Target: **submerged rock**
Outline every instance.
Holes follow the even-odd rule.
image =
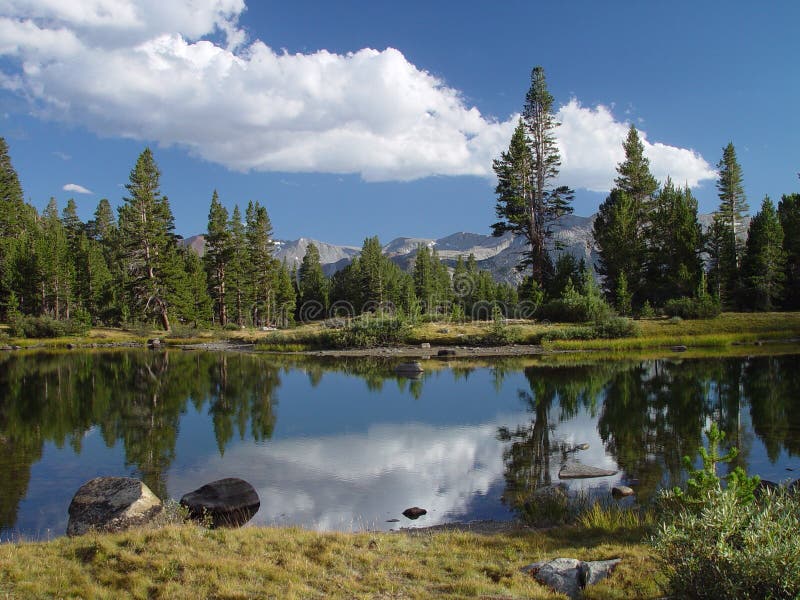
[[[609,471],[609,470],[582,464],[578,462],[567,462],[558,473],[558,479],[588,479],[592,477],[607,477],[610,475],[616,475],[618,471]]]
[[[539,582],[549,587],[558,593],[563,594],[574,600],[582,597],[582,590],[588,585],[593,585],[610,575],[622,559],[614,559],[602,561],[582,561],[570,558],[557,558],[552,560],[533,563],[522,568],[522,572],[529,574]]]
[[[125,477],[98,477],[86,483],[78,489],[69,506],[69,519],[67,527],[67,536],[82,535],[93,529],[106,532],[122,531],[131,527],[146,524],[162,511],[162,503],[145,484],[136,479]]]
[[[635,494],[634,490],[631,487],[623,485],[620,485],[612,487],[611,493],[614,498],[619,498],[631,496]]]
[[[256,513],[260,507],[260,498],[251,484],[239,478],[226,478],[212,482],[184,495],[180,500],[180,504],[188,508],[190,518],[199,520],[210,518],[212,527],[238,527],[249,521]]]
[[[427,514],[427,510],[416,506],[404,510],[402,514],[406,517],[413,520],[417,519],[421,516]]]
[[[571,479],[590,478],[610,476],[615,474],[619,471],[613,470],[609,470],[582,464],[575,462],[569,462],[563,466],[559,472],[559,479]]]

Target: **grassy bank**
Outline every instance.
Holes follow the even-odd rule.
[[[409,533],[319,533],[301,529],[248,527],[240,530],[210,530],[187,525],[109,535],[92,534],[74,539],[60,538],[47,542],[0,545],[0,597],[21,598],[347,598],[558,598],[518,569],[537,560],[565,557],[593,560],[621,557],[624,561],[610,579],[588,589],[586,598],[659,598],[657,567],[649,549],[639,542],[644,533],[634,528],[616,531],[571,527],[540,531],[519,528],[493,533],[480,533],[467,530],[421,531]]]
[[[96,347],[127,344],[144,345],[149,338],[159,337],[165,345],[181,345],[214,342],[252,343],[257,349],[272,352],[295,352],[349,347],[365,341],[365,346],[418,346],[424,342],[435,346],[497,346],[507,344],[537,345],[546,351],[629,353],[660,349],[668,350],[674,346],[686,346],[690,349],[725,350],[735,345],[800,338],[800,312],[771,313],[725,313],[713,319],[689,320],[659,318],[637,320],[638,335],[616,339],[569,339],[587,337],[588,325],[524,321],[516,321],[500,326],[491,322],[454,323],[450,322],[426,322],[404,326],[386,339],[358,337],[357,325],[346,325],[332,328],[321,323],[306,324],[280,331],[264,331],[252,328],[235,331],[214,330],[179,327],[169,333],[147,329],[128,330],[109,328],[94,328],[85,336],[48,339],[5,338],[2,343],[26,348],[33,347],[59,348],[70,345]],[[369,320],[357,324],[371,334]]]

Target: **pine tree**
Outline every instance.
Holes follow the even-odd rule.
[[[547,89],[543,67],[534,67],[531,76],[531,85],[527,94],[521,120],[513,134],[508,151],[503,153],[500,158],[494,161],[493,168],[498,178],[496,211],[499,221],[492,226],[494,236],[499,236],[508,231],[525,236],[529,248],[519,268],[531,267],[534,279],[542,285],[551,275],[552,267],[546,243],[552,235],[552,225],[564,215],[573,212],[570,204],[575,194],[566,186],[555,186],[561,161],[555,136],[555,128],[559,125],[552,111],[553,98]]]
[[[625,276],[626,284],[632,295],[638,290],[641,279],[646,248],[641,230],[640,213],[636,201],[627,193],[615,187],[600,206],[593,225],[593,234],[599,257],[597,271],[603,278],[603,287],[607,298],[614,299],[619,285],[619,278]],[[640,299],[636,297],[635,302],[638,307]]]
[[[784,233],[774,206],[769,197],[765,197],[760,210],[751,220],[743,259],[742,270],[745,297],[749,306],[758,310],[772,310],[779,304],[782,294],[785,280],[786,254],[783,247]]]
[[[702,267],[700,255],[703,249],[703,240],[702,231],[697,215],[697,202],[688,187],[677,189],[668,177],[663,187],[653,198],[649,218],[647,263],[645,277],[646,297],[656,305],[661,305],[669,299],[692,296],[700,282]]]
[[[228,319],[226,297],[226,270],[231,259],[234,249],[231,242],[232,236],[229,227],[229,219],[227,210],[219,201],[217,191],[214,190],[209,211],[207,231],[205,238],[205,252],[203,258],[206,267],[209,289],[214,305],[214,313],[220,326],[225,326]]]
[[[658,188],[658,183],[649,170],[649,161],[644,155],[644,147],[639,137],[637,129],[631,123],[623,148],[625,152],[625,160],[617,166],[618,177],[614,180],[616,188],[627,194],[634,202],[639,212],[638,217],[642,225],[646,221],[650,200]]]
[[[121,241],[121,258],[127,271],[128,291],[132,313],[144,318],[157,317],[166,331],[170,330],[168,298],[175,274],[175,254],[176,240],[172,233],[174,226],[174,220],[167,198],[161,195],[159,183],[160,173],[150,149],[146,148],[140,155],[129,177],[129,183],[125,186],[129,195],[119,209],[119,229]]]
[[[271,323],[274,316],[275,304],[275,283],[279,263],[273,258],[274,246],[272,227],[266,208],[255,202],[250,201],[246,210],[246,228],[245,233],[248,257],[248,272],[253,291],[252,319],[255,325],[259,326]]]
[[[213,302],[208,292],[207,275],[203,261],[193,249],[186,247],[180,249],[178,254],[182,259],[182,269],[185,274],[185,281],[180,292],[184,303],[179,315],[183,321],[192,323],[194,327],[209,324],[213,317]]]
[[[12,164],[7,145],[4,138],[0,137],[0,238],[4,239],[17,236],[28,223],[26,217],[28,212],[25,206],[22,188],[17,174]]]
[[[324,275],[321,264],[319,251],[315,244],[309,242],[298,272],[298,281],[299,297],[302,313],[305,318],[316,316],[323,319],[328,307],[328,282]],[[304,304],[310,310],[302,311]],[[319,312],[311,307],[322,308]]]
[[[784,195],[778,205],[778,215],[784,234],[783,248],[786,255],[785,307],[791,309],[800,308],[800,193]]]
[[[0,137],[0,311],[3,312],[14,287],[14,282],[17,278],[13,265],[14,255],[18,252],[19,238],[25,228],[26,217],[30,216],[29,210],[25,207],[22,188],[17,174],[12,164],[7,145],[4,138]],[[19,302],[19,294],[15,294],[16,301]]]
[[[618,176],[615,180],[615,187],[601,205],[593,227],[593,232],[600,256],[598,271],[603,277],[603,285],[607,298],[615,300],[620,274],[624,273],[633,304],[639,306],[644,299],[644,266],[653,196],[658,188],[658,183],[649,171],[649,161],[644,155],[644,147],[635,128],[632,124],[623,145],[626,159],[617,166]]]
[[[296,306],[296,295],[293,280],[285,258],[280,267],[277,275],[276,292],[276,302],[278,313],[277,324],[283,327],[288,327],[293,323]]]
[[[43,313],[51,315],[55,319],[69,319],[71,306],[73,298],[74,267],[70,258],[70,251],[66,231],[58,213],[58,208],[55,199],[51,198],[41,217],[41,231],[37,252],[37,256],[40,272],[39,279],[41,287],[41,305]]]
[[[232,250],[228,266],[228,287],[230,298],[227,304],[234,307],[236,322],[241,328],[245,325],[247,309],[250,301],[252,285],[248,273],[248,269],[250,262],[247,249],[246,237],[246,230],[238,204],[233,209],[228,226],[230,234]]]
[[[717,184],[720,205],[716,215],[725,228],[720,228],[726,238],[725,243],[726,247],[720,256],[721,300],[728,306],[733,305],[739,291],[741,262],[744,248],[744,216],[749,209],[744,192],[742,180],[742,172],[737,160],[734,146],[730,142],[723,150],[723,156],[717,166],[719,173]]]

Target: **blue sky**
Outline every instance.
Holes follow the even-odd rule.
[[[762,198],[800,190],[799,43],[800,4],[796,2],[502,2],[500,7],[484,2],[244,2],[240,0],[84,0],[0,0],[0,133],[7,141],[28,200],[41,209],[52,195],[63,205],[72,196],[86,220],[101,197],[120,204],[128,174],[141,150],[150,144],[162,171],[162,191],[171,199],[178,233],[190,235],[204,231],[213,188],[229,208],[257,199],[267,206],[278,238],[306,237],[359,245],[365,236],[377,234],[384,243],[397,236],[440,237],[460,230],[488,233],[495,216],[491,158],[506,146],[535,65],[543,65],[563,123],[558,133],[564,156],[561,182],[577,189],[576,214],[591,215],[610,187],[627,122],[642,130],[655,175],[691,184],[704,213],[717,207],[713,170],[727,141],[735,143],[751,208],[756,210]]]

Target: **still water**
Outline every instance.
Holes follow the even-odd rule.
[[[68,503],[79,486],[97,475],[125,475],[140,478],[161,498],[174,498],[221,477],[240,477],[255,485],[262,503],[254,524],[300,525],[323,530],[391,529],[401,526],[427,526],[450,521],[524,518],[537,489],[559,485],[605,497],[617,482],[632,484],[640,501],[681,480],[681,457],[695,452],[710,421],[716,421],[741,451],[736,463],[774,482],[800,477],[800,355],[727,359],[624,361],[556,368],[517,358],[475,362],[428,361],[421,379],[411,380],[395,376],[392,362],[372,359],[280,359],[264,355],[167,351],[121,351],[99,353],[3,354],[0,363],[0,538],[47,538],[65,533]],[[559,481],[558,472],[564,464],[575,462],[619,472],[604,478]],[[409,506],[425,507],[429,513],[413,523],[400,515]],[[588,444],[588,450],[573,451],[577,444]]]

